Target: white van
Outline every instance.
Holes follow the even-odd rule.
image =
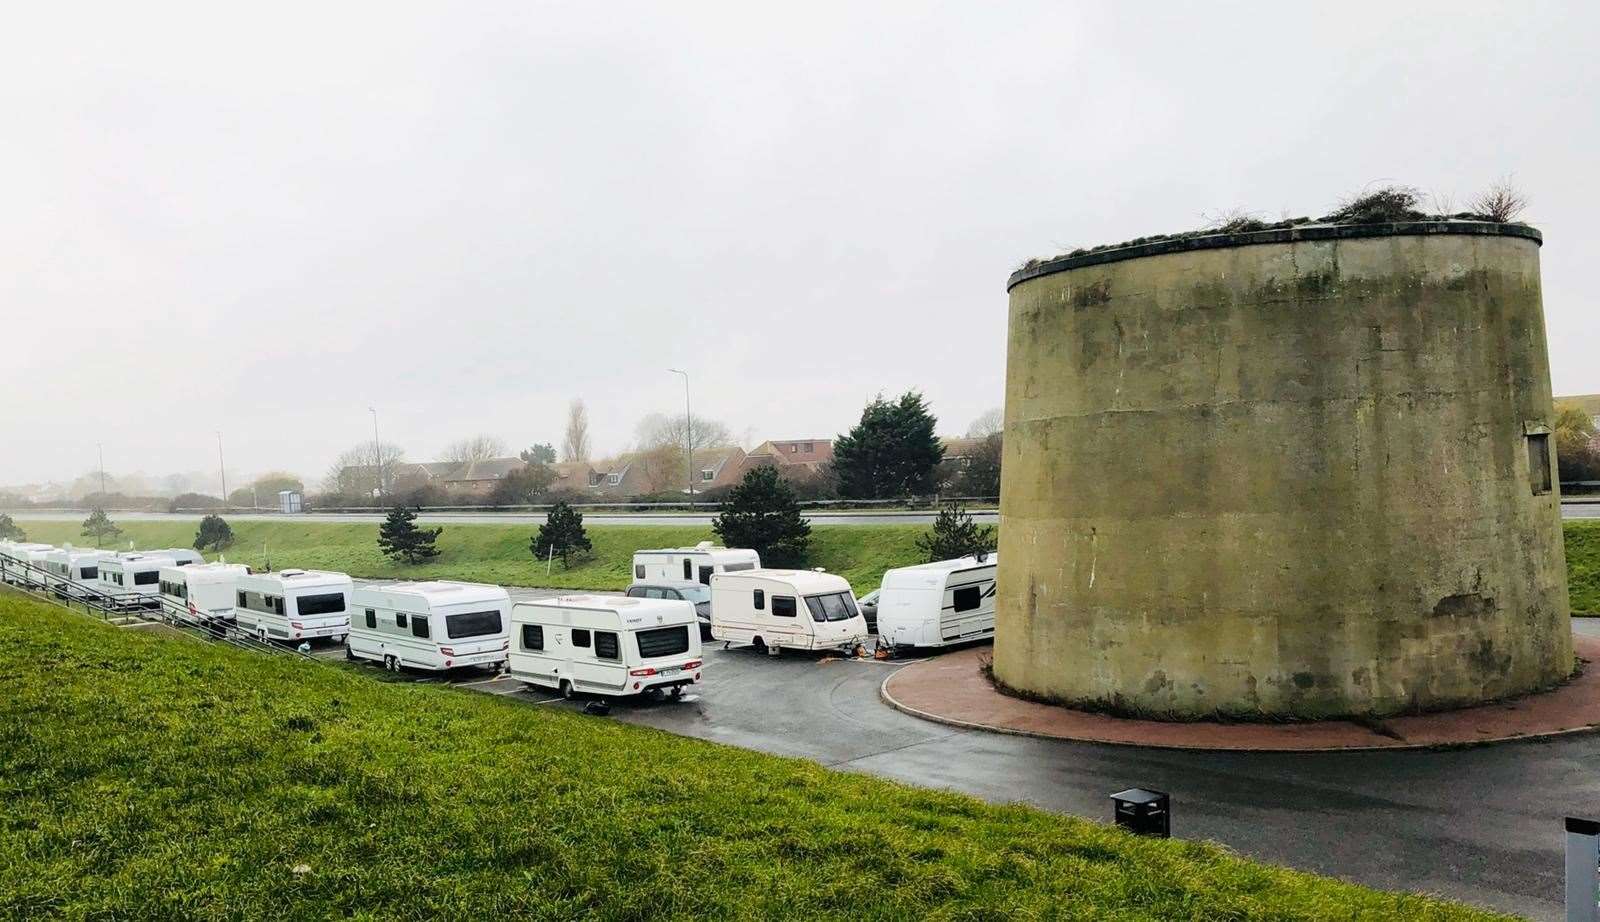
[[[337,643],[343,641],[349,633],[349,612],[353,586],[351,578],[344,573],[291,569],[276,572],[235,575],[235,623],[238,630],[264,640],[307,640],[326,637]]]
[[[589,595],[579,595],[517,603],[512,610],[513,641],[508,674],[524,683],[558,689],[564,698],[580,692],[616,697],[666,690],[679,697],[685,687],[700,681],[703,661],[695,606],[686,601]]]
[[[159,572],[159,591],[164,600],[181,609],[186,609],[190,616],[200,621],[215,625],[235,622],[236,617],[237,581],[239,576],[251,574],[251,568],[242,564],[210,563],[183,566],[171,565],[162,567]]]
[[[356,588],[352,602],[353,614],[347,648],[348,658],[378,661],[393,672],[405,667],[436,670],[467,666],[502,667],[508,657],[511,600],[507,591],[501,586],[450,581],[428,581],[367,585]]]
[[[44,562],[51,588],[58,596],[85,597],[99,594],[99,566],[102,560],[115,555],[113,551],[77,549],[69,545],[46,554]]]
[[[877,631],[882,642],[893,646],[934,647],[994,636],[997,554],[986,554],[892,569],[885,572],[877,600]]]
[[[666,579],[694,581],[710,586],[712,574],[755,570],[760,567],[759,556],[755,550],[723,548],[706,541],[692,547],[643,550],[636,551],[633,556],[634,582],[656,581]]]
[[[712,576],[711,635],[715,640],[753,644],[756,648],[776,655],[780,649],[818,650],[839,648],[854,653],[868,638],[868,629],[847,580],[826,572],[769,569]]]
[[[160,570],[163,566],[172,566],[177,563],[166,553],[130,551],[113,554],[102,559],[98,568],[99,582],[97,588],[100,592],[112,596],[122,608],[155,608],[160,606],[159,586]]]
[[[7,541],[0,544],[0,576],[6,584],[21,585],[32,583],[27,565],[32,562],[31,555],[37,552],[42,554],[56,549],[51,545],[32,542],[19,542]]]

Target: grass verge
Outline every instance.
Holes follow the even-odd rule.
[[[631,582],[631,553],[640,548],[681,546],[715,538],[708,526],[602,525],[587,528],[596,550],[593,559],[564,570],[558,561],[547,576],[545,565],[532,557],[528,546],[536,525],[446,525],[438,543],[442,555],[431,563],[415,566],[397,564],[380,555],[376,545],[377,525],[304,520],[234,522],[235,545],[224,553],[231,560],[262,568],[269,561],[277,568],[292,566],[333,570],[370,578],[450,578],[513,585],[579,589],[622,590]],[[928,528],[920,525],[832,525],[813,528],[811,564],[845,576],[859,594],[878,587],[883,571],[923,560],[913,541]],[[1600,520],[1565,521],[1564,527],[1572,613],[1600,616]],[[143,521],[123,523],[122,547],[131,539],[139,547],[189,546],[195,537],[196,521]],[[18,519],[32,541],[85,544],[76,522]]]
[[[1497,917],[1454,904],[1381,892],[1247,861],[1201,842],[1140,840],[1099,824],[826,770],[812,763],[732,749],[647,729],[444,687],[390,683],[341,666],[259,655],[178,637],[124,631],[0,590],[0,917],[193,918],[227,917],[509,918],[892,918],[1473,919]]]
[[[430,563],[414,566],[393,563],[378,552],[376,524],[288,520],[231,522],[236,541],[224,554],[228,560],[263,568],[268,561],[278,569],[289,566],[333,570],[367,578],[449,578],[511,585],[620,590],[630,585],[632,552],[642,548],[684,546],[715,538],[708,525],[597,525],[586,528],[594,546],[594,557],[567,570],[557,560],[547,575],[545,562],[535,560],[528,547],[537,525],[446,524],[437,544],[442,554]],[[812,531],[810,564],[844,576],[861,593],[877,587],[884,569],[922,561],[913,541],[928,528],[914,525],[817,526]],[[125,522],[119,548],[131,540],[141,548],[191,545],[199,519]],[[20,520],[31,541],[93,545],[80,536],[79,522]]]

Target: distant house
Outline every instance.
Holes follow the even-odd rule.
[[[1597,429],[1600,429],[1600,394],[1559,396],[1554,398],[1555,404],[1575,404],[1589,414]]]
[[[498,458],[475,462],[448,462],[402,463],[394,467],[390,489],[396,493],[406,492],[430,485],[439,487],[448,493],[461,496],[486,496],[492,492],[498,482],[511,472],[522,469],[526,464],[519,458]],[[340,482],[352,484],[371,484],[375,482],[373,466],[344,467],[340,475]]]
[[[978,438],[952,437],[940,437],[940,441],[944,449],[944,462],[954,467],[962,469],[969,467],[973,457],[981,447],[985,440]]]
[[[594,486],[598,475],[595,466],[587,461],[568,461],[548,465],[555,475],[550,490],[584,491]]]
[[[596,462],[590,482],[591,492],[618,499],[655,493],[687,493],[690,477],[697,493],[732,484],[742,475],[745,453],[737,445],[697,450],[691,467],[681,452],[627,452],[613,459]]]
[[[774,466],[788,476],[816,476],[833,460],[833,447],[830,439],[795,439],[791,440],[767,440],[748,452],[743,461],[743,469],[747,471],[762,466]]]

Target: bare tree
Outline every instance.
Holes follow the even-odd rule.
[[[1495,182],[1483,193],[1473,199],[1470,205],[1471,211],[1494,222],[1503,223],[1514,221],[1525,209],[1528,203],[1527,198],[1514,185],[1512,177],[1508,176]]]
[[[719,421],[695,416],[691,420],[684,415],[668,416],[661,414],[651,414],[640,421],[635,428],[640,450],[646,450],[664,446],[673,446],[680,452],[680,462],[686,445],[697,451],[708,448],[716,448],[732,444],[732,436],[728,427]],[[692,446],[688,441],[692,431]]]
[[[442,460],[460,463],[470,463],[486,461],[507,456],[508,450],[505,442],[495,437],[485,434],[481,434],[454,442],[445,448]]]
[[[976,418],[969,426],[966,432],[966,437],[982,439],[1001,432],[1003,428],[1003,408],[996,407],[985,411]]]
[[[323,487],[326,492],[346,496],[373,495],[375,490],[390,494],[394,489],[396,469],[404,462],[404,451],[397,444],[383,443],[376,446],[377,458],[375,462],[375,445],[371,442],[364,442],[343,451],[331,465],[324,479]]]
[[[642,487],[646,492],[655,493],[676,490],[681,491],[686,489],[684,455],[681,447],[664,444],[640,450],[632,458],[633,463],[639,466],[642,476]]]
[[[575,400],[570,404],[563,445],[563,460],[568,461],[588,461],[591,449],[589,435],[587,410],[581,398]]]

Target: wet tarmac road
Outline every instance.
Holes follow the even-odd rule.
[[[916,785],[961,791],[995,802],[1018,802],[1104,821],[1110,819],[1109,793],[1130,786],[1154,787],[1173,794],[1174,835],[1216,840],[1248,856],[1387,889],[1430,892],[1536,918],[1561,918],[1563,816],[1600,816],[1600,735],[1580,735],[1546,741],[1444,751],[1313,754],[1194,753],[1063,742],[956,729],[911,717],[887,707],[877,696],[882,681],[902,664],[788,653],[776,658],[712,643],[705,651],[706,681],[681,701],[637,699],[614,703],[610,718],[731,745],[816,761],[832,768],[864,772]],[[579,709],[582,702],[561,702],[552,692],[526,689],[514,680],[470,670],[438,681],[552,707]],[[1600,634],[1600,619],[1579,619],[1574,629]],[[523,597],[554,594],[538,590],[514,590]],[[339,657],[339,649],[327,648],[317,655]]]

